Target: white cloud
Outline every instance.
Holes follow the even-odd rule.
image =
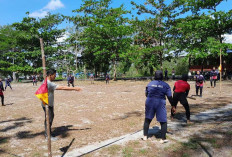
[[[51,0],[47,5],[38,11],[35,11],[29,14],[30,17],[41,18],[45,17],[48,13],[50,11],[57,10],[55,9],[63,8],[64,6],[64,4],[59,0]]]
[[[70,35],[70,33],[66,32],[65,32],[62,37],[58,38],[57,41],[58,42],[64,42]]]
[[[52,0],[42,9],[47,10],[55,10],[61,8],[65,7],[64,6],[64,4],[59,0]]]
[[[30,17],[33,17],[38,18],[36,17],[41,18],[42,18],[46,16],[48,13],[47,11],[39,10],[41,11],[36,11],[29,14]]]
[[[224,38],[223,42],[226,43],[231,43],[232,45],[232,35],[228,34],[224,34],[223,36]]]

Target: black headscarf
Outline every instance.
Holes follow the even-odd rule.
[[[181,80],[186,81],[188,80],[188,75],[187,74],[183,74]]]
[[[155,80],[163,80],[163,72],[161,70],[157,70],[155,73]]]

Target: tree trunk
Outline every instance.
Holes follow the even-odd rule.
[[[114,59],[114,75],[113,73],[114,81],[118,80],[117,79],[116,76],[116,61]]]

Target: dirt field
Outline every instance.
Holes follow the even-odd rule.
[[[112,80],[108,86],[103,82],[96,82],[92,84],[88,81],[77,82],[76,80],[75,85],[82,87],[83,91],[79,92],[71,91],[55,91],[55,106],[54,108],[55,116],[52,129],[58,140],[52,142],[52,151],[53,155],[63,155],[67,152],[87,145],[141,130],[143,126],[144,114],[144,103],[146,98],[144,90],[149,81],[121,81],[113,82]],[[5,107],[0,106],[0,156],[9,157],[13,156],[22,157],[33,157],[46,156],[47,152],[47,144],[44,137],[44,113],[39,100],[33,95],[41,83],[38,83],[38,86],[32,86],[32,83],[19,83],[17,84],[12,84],[13,90],[7,89],[5,93]],[[197,97],[196,100],[189,99],[191,113],[194,114],[211,109],[222,107],[232,102],[232,82],[227,81],[222,83],[222,93],[220,96],[219,83],[216,88],[209,88],[209,81],[203,89],[203,98]],[[88,154],[87,156],[159,156],[150,140],[146,143],[139,141],[131,142],[124,146],[114,146]],[[160,152],[165,152],[167,157],[171,151],[177,156],[182,152],[182,156],[186,155],[181,150],[186,148],[181,145],[175,144],[175,152],[173,149],[163,148]],[[176,117],[175,121],[185,118],[185,113],[182,106],[178,104]],[[195,91],[194,82],[190,82],[191,86],[191,90],[189,95],[195,95]],[[146,144],[146,149],[139,149],[137,154],[134,148],[141,148]],[[56,82],[57,84],[66,85],[66,82]],[[153,119],[151,126],[158,124]],[[168,81],[169,84],[172,88],[174,82]],[[167,102],[167,108],[170,112],[170,104]],[[194,154],[194,148],[187,151]],[[231,144],[231,131],[228,135]],[[215,124],[213,127],[221,127]],[[171,115],[168,111],[168,117]],[[199,125],[201,128],[204,124]],[[151,138],[155,141],[157,139]]]

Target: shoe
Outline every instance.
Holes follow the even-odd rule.
[[[147,141],[148,137],[147,139],[147,136],[142,137],[144,138],[140,138],[144,141]]]
[[[2,106],[7,106],[4,104],[2,104]]]
[[[186,123],[189,124],[193,124],[193,122],[189,120],[188,119]]]
[[[159,142],[162,144],[169,142],[169,140],[165,139],[166,140],[161,139]]]
[[[171,120],[174,120],[174,116],[170,116]]]
[[[201,97],[202,97],[202,95],[198,96]]]

